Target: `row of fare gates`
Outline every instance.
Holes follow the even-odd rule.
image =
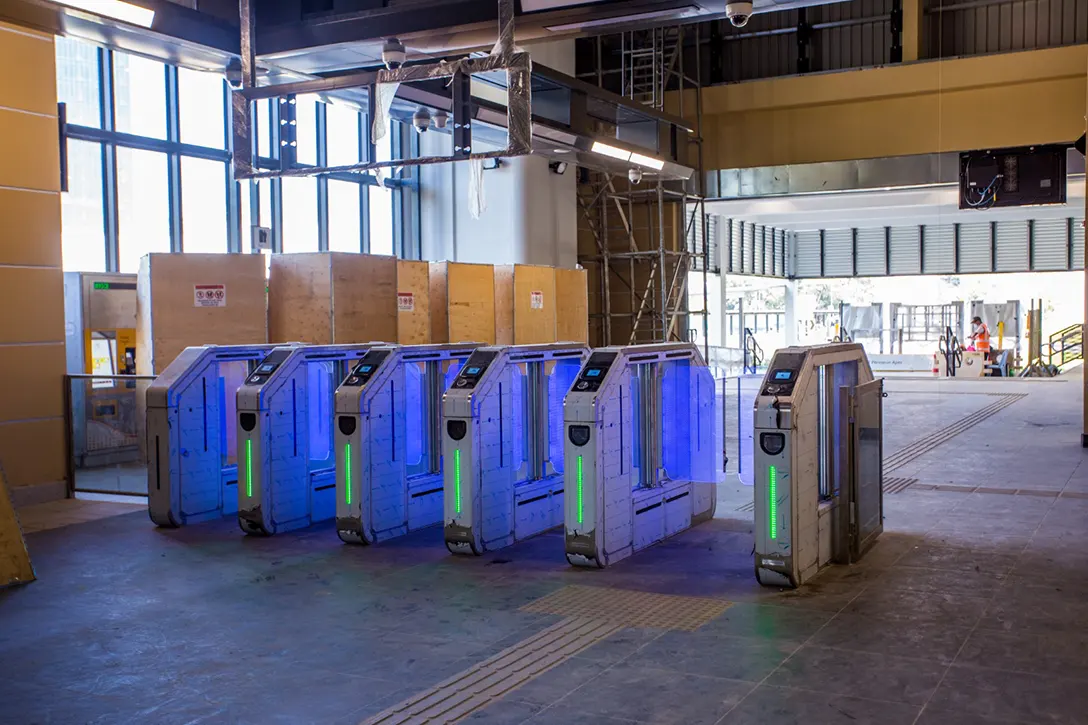
[[[721,403],[713,376],[695,345],[683,343],[590,349],[578,343],[511,346],[460,344],[409,346],[371,343],[354,345],[207,346],[187,348],[147,390],[148,497],[151,520],[161,527],[175,527],[235,515],[245,534],[267,536],[333,521],[341,541],[372,545],[428,527],[442,525],[446,547],[454,554],[480,555],[562,526],[566,561],[575,566],[604,567],[713,517],[724,466]],[[838,344],[778,351],[756,402],[755,570],[761,584],[798,587],[825,564],[853,562],[871,545],[882,526],[880,387],[859,344]],[[842,480],[830,498],[819,493],[828,457]],[[876,413],[862,414],[875,389]]]

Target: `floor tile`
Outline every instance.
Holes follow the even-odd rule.
[[[937,713],[944,711],[960,711],[991,718],[1012,717],[1033,723],[1083,723],[1088,712],[1088,688],[1079,680],[1057,678],[1052,676],[1005,672],[1000,670],[975,668],[953,665],[927,707]]]
[[[893,620],[849,614],[839,614],[813,637],[811,644],[815,646],[915,658],[950,664],[970,633],[970,629],[961,625],[931,621],[903,620]]]
[[[883,655],[824,648],[808,645],[792,656],[766,680],[766,684],[848,696],[862,694],[873,699],[922,705],[932,693],[947,667],[936,662]]]
[[[721,721],[722,725],[912,725],[919,711],[919,706],[869,700],[763,685],[749,695]]]
[[[785,640],[765,639],[754,637],[713,636],[700,632],[667,632],[641,649],[627,660],[630,664],[661,668],[689,674],[704,675],[727,679],[759,682],[784,661],[787,656],[797,649],[798,644]]]

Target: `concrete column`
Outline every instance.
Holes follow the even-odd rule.
[[[1083,388],[1082,395],[1083,415],[1082,446],[1088,449],[1088,369],[1083,373]],[[1084,271],[1085,277],[1085,324],[1082,330],[1082,353],[1083,355],[1084,335],[1088,330],[1088,262],[1086,262]],[[1086,215],[1085,219],[1088,220],[1088,176],[1086,176],[1085,183],[1086,190],[1085,199],[1085,211]],[[1088,86],[1088,73],[1086,73],[1086,86]],[[1086,107],[1086,116],[1088,116],[1088,107]],[[1084,256],[1088,261],[1088,252]],[[1086,242],[1086,248],[1088,248],[1088,242]]]
[[[918,61],[922,55],[924,10],[923,5],[923,0],[902,0],[903,26],[901,39],[903,48],[903,62]]]
[[[787,280],[784,285],[784,321],[785,331],[784,340],[785,346],[791,346],[797,344],[796,284],[796,280]]]

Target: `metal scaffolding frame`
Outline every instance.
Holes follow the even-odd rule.
[[[649,179],[644,183],[631,183],[628,179],[602,172],[583,173],[578,186],[580,263],[590,271],[598,287],[597,305],[590,304],[591,333],[598,344],[611,345],[683,340],[688,342],[701,333],[704,355],[708,355],[708,274],[711,250],[705,213],[702,132],[701,71],[697,62],[693,79],[684,69],[685,33],[699,46],[699,26],[662,27],[619,34],[623,95],[662,112],[668,105],[671,113],[689,122],[695,130],[686,140],[695,147],[687,157],[695,162],[696,172],[688,182]],[[702,309],[690,309],[688,284],[691,271],[702,271]],[[590,41],[595,44],[596,84],[605,86],[604,40],[600,36]],[[684,96],[694,90],[694,107]]]

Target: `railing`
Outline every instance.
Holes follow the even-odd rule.
[[[1054,333],[1048,338],[1047,349],[1048,361],[1050,365],[1060,367],[1074,361],[1083,359],[1083,325],[1075,324]]]
[[[950,326],[945,328],[945,332],[941,336],[938,341],[938,350],[943,356],[945,361],[947,377],[955,377],[957,368],[962,364],[962,352],[960,342],[958,338],[953,332]]]
[[[146,495],[145,404],[145,390],[155,376],[74,374],[65,376],[65,413],[68,456],[67,479],[69,494],[84,492],[129,495]]]
[[[743,368],[744,372],[748,374],[752,374],[756,373],[758,368],[764,364],[764,352],[750,328],[744,328],[744,343],[743,347],[744,351]]]

